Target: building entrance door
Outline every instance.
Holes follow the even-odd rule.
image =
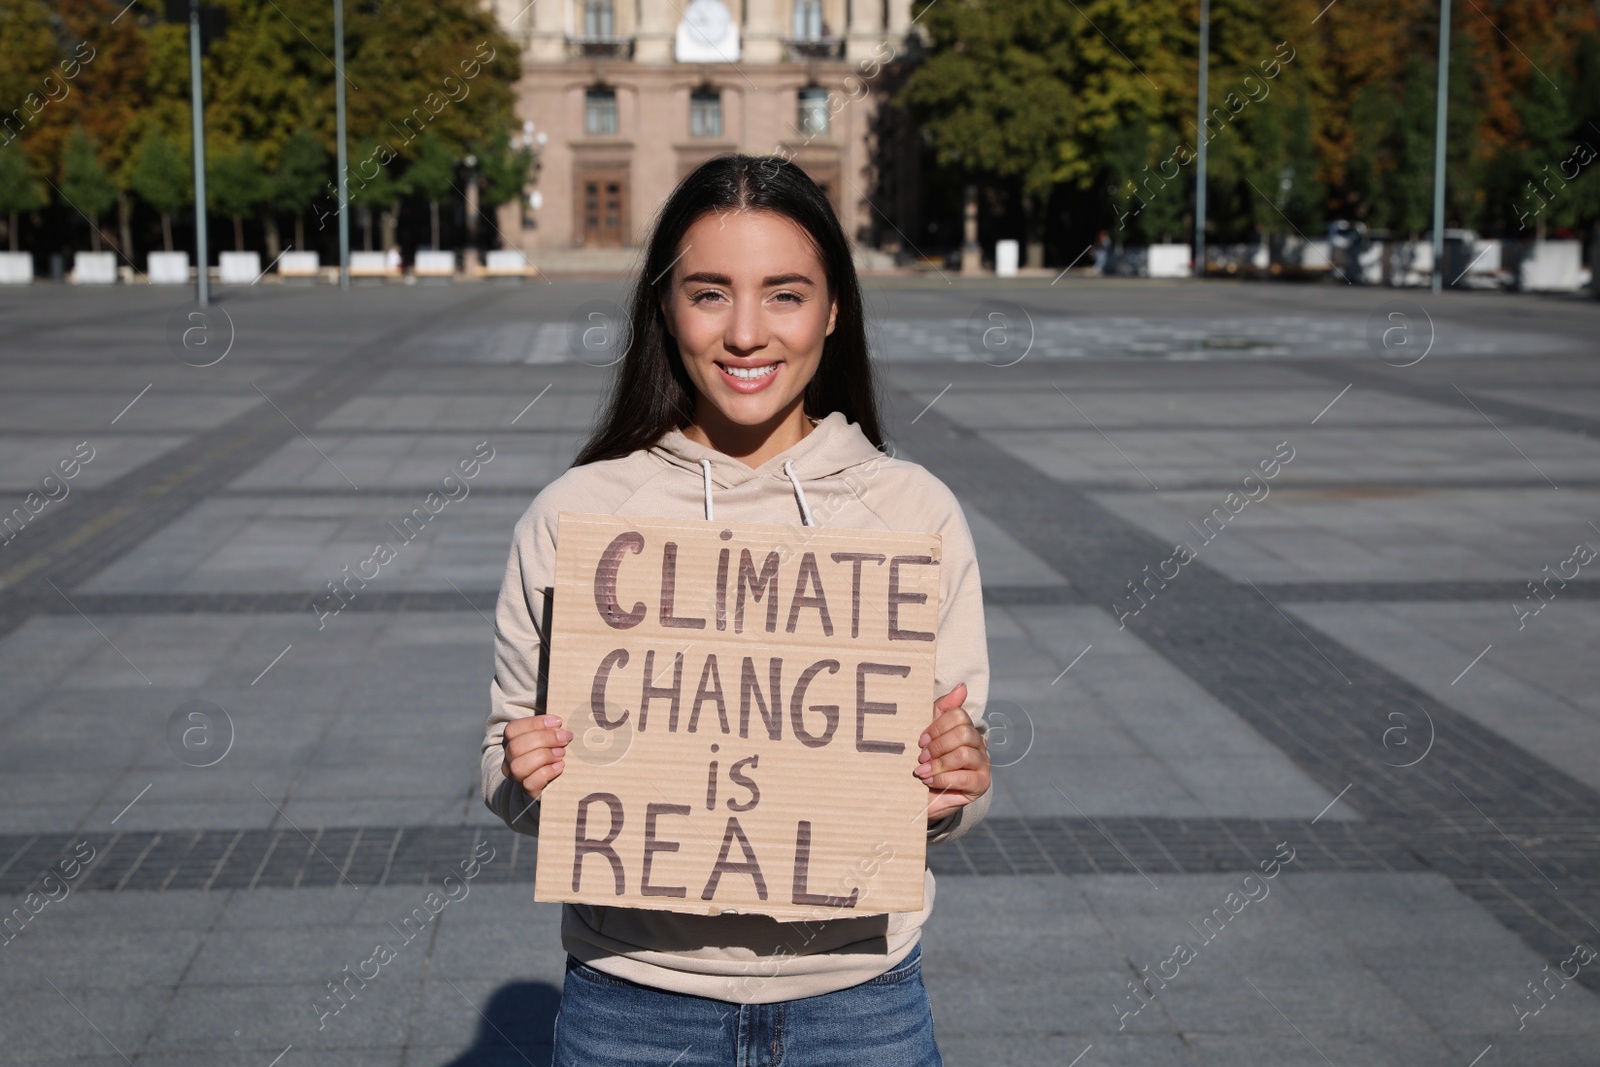
[[[616,248],[626,244],[629,233],[627,221],[628,185],[626,172],[621,170],[581,170],[576,177],[578,216],[576,230],[584,247]]]

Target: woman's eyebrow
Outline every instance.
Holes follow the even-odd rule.
[[[705,271],[699,271],[685,276],[680,284],[700,283],[722,285],[732,285],[732,280],[726,275]],[[807,275],[799,273],[789,273],[767,277],[763,281],[764,287],[794,284],[816,285],[814,281]]]

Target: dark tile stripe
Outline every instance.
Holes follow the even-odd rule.
[[[424,826],[354,828],[155,831],[108,834],[0,835],[0,853],[26,848],[26,856],[0,876],[0,893],[12,898],[36,889],[49,868],[86,840],[98,851],[75,888],[99,892],[253,888],[314,888],[348,882],[357,886],[411,885],[435,881],[456,869],[480,841],[489,841],[497,852],[483,876],[490,882],[532,882],[536,842],[495,826]],[[1090,820],[1079,818],[991,818],[957,841],[930,849],[927,862],[936,873],[963,876],[1059,875],[1109,873],[1182,874],[1252,871],[1284,840],[1297,848],[1294,870],[1353,870],[1414,871],[1428,868],[1381,827],[1347,821],[1152,818],[1110,817]]]
[[[44,512],[5,548],[0,567],[0,638],[15,630],[32,614],[54,610],[61,597],[50,582],[71,596],[73,588],[103,570],[203,500],[222,489],[299,434],[283,415],[264,400],[216,429],[196,434],[183,444],[129,472],[95,494],[75,494]],[[456,303],[443,317],[434,311],[425,312],[341,357],[329,359],[320,370],[272,396],[272,401],[300,427],[310,427],[370,386],[372,379],[392,367],[394,347],[425,325],[431,329],[472,314],[505,295],[504,291],[486,290]]]
[[[71,606],[60,598],[38,605],[37,615],[75,614],[73,605],[89,614],[278,614],[311,611],[316,592],[235,593],[74,593]],[[1359,583],[1317,582],[1258,583],[1261,592],[1278,605],[1318,602],[1493,602],[1520,603],[1528,592],[1525,584],[1504,581],[1472,582],[1433,582]],[[498,589],[465,588],[460,591],[414,591],[362,592],[351,600],[345,610],[358,613],[444,612],[494,609]],[[1109,603],[1091,599],[1088,593],[1071,585],[988,585],[983,590],[985,604],[1006,607],[1092,605],[1110,609]],[[1573,581],[1558,592],[1558,599],[1600,600],[1600,581]]]
[[[1305,622],[1291,622],[1266,590],[1235,583],[1201,559],[1192,560],[1125,624],[1139,639],[1239,716],[1332,795],[1351,787],[1342,800],[1399,844],[1378,855],[1386,863],[1408,852],[1427,867],[1442,870],[1465,892],[1488,873],[1526,914],[1512,927],[1546,958],[1565,958],[1575,941],[1596,935],[1588,898],[1599,889],[1593,843],[1579,835],[1523,833],[1521,828],[1577,824],[1590,834],[1600,831],[1600,794]],[[1171,547],[1115,515],[1081,490],[1054,480],[930,410],[911,422],[924,403],[900,391],[890,393],[900,440],[968,505],[982,510],[1092,602],[1106,608],[1130,598],[1128,584],[1171,554]],[[1383,746],[1383,732],[1398,720],[1420,730],[1423,709],[1436,727],[1433,749],[1421,763],[1403,769]],[[1113,871],[1128,862],[1092,852],[1093,862]],[[1362,849],[1330,852],[1344,862],[1373,845],[1364,836]],[[1305,442],[1296,462],[1315,464],[1312,445]],[[1581,419],[1556,428],[1580,429]],[[1274,444],[1263,438],[1263,457]]]
[[[1527,403],[1487,396],[1488,391],[1549,387],[1545,383],[1505,381],[1493,382],[1475,381],[1465,376],[1457,382],[1460,392],[1447,380],[1441,383],[1433,379],[1441,372],[1436,369],[1417,372],[1422,365],[1410,368],[1389,368],[1375,362],[1331,361],[1316,360],[1298,364],[1295,368],[1331,381],[1354,382],[1357,388],[1370,389],[1461,411],[1482,420],[1485,414],[1499,426],[1518,424],[1575,433],[1590,437],[1600,437],[1600,417],[1561,412]]]

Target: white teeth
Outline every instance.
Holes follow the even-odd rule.
[[[776,370],[777,363],[760,367],[750,368],[727,366],[723,367],[730,375],[743,380],[751,380],[765,377]]]

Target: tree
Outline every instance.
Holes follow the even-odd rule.
[[[406,173],[403,184],[406,191],[422,196],[430,203],[431,248],[440,249],[439,202],[455,190],[455,175],[456,159],[454,154],[439,136],[429,132],[422,135],[415,159]]]
[[[308,131],[300,130],[293,134],[283,146],[277,170],[272,179],[271,202],[276,210],[293,215],[295,222],[295,248],[305,250],[304,215],[321,193],[327,179],[328,156]]]
[[[491,209],[520,199],[537,162],[537,155],[531,147],[524,145],[513,145],[509,134],[501,129],[486,142],[471,147],[481,161],[480,168],[483,178],[482,202],[485,208]]]
[[[136,150],[131,176],[132,189],[161,216],[163,251],[173,252],[171,218],[173,214],[193,200],[192,175],[189,165],[172,141],[158,126],[151,125],[147,130]]]
[[[32,172],[29,158],[19,143],[0,148],[0,211],[8,215],[9,250],[13,253],[19,252],[18,216],[22,213],[35,211],[47,205],[48,201],[42,185]]]
[[[65,105],[74,87],[58,65],[64,59],[71,61],[71,50],[61,51],[55,13],[44,0],[0,0],[0,109],[0,146],[26,140],[35,159],[52,160],[59,159],[67,116]]]
[[[90,225],[92,251],[101,251],[101,233],[99,217],[116,202],[117,189],[108,170],[100,160],[98,144],[80,127],[75,127],[69,135],[64,148],[61,166],[61,194],[71,207],[84,215]]]
[[[1042,266],[1045,208],[1051,191],[1063,182],[1081,189],[1103,183],[1120,189],[1132,182],[1135,174],[1106,175],[1107,143],[1128,123],[1157,126],[1183,78],[1178,57],[1192,51],[1192,20],[1183,18],[1178,0],[1089,0],[1070,6],[1047,0],[1021,0],[1002,4],[977,0],[948,0],[923,6],[919,17],[932,40],[929,56],[911,75],[895,101],[909,108],[931,142],[938,165],[958,171],[962,181],[978,178],[1015,188],[1022,202],[1028,265]],[[1158,140],[1173,140],[1176,133],[1167,131]]]
[[[910,76],[897,102],[908,107],[933,145],[938,163],[967,175],[987,177],[992,183],[1019,180],[1024,201],[1028,265],[1042,255],[1042,216],[1038,201],[1064,176],[1059,146],[1071,137],[1078,110],[1072,89],[1076,53],[1071,10],[1042,0],[1023,0],[1007,4],[947,3],[924,7],[924,25],[934,44],[927,61]]]
[[[215,152],[208,159],[207,187],[211,207],[233,218],[236,251],[244,251],[244,233],[243,220],[267,199],[270,190],[268,177],[263,171],[259,154],[251,144]]]
[[[80,71],[72,81],[72,94],[62,103],[73,124],[81,126],[97,144],[99,156],[114,186],[120,249],[124,257],[133,257],[130,198],[132,158],[143,129],[140,118],[150,101],[148,86],[149,57],[146,32],[132,10],[120,18],[129,0],[55,0],[52,4],[60,28],[59,55],[83,55]]]
[[[348,181],[349,203],[361,210],[364,235],[364,250],[372,252],[372,213],[375,208],[392,214],[403,186],[391,170],[393,164],[384,147],[373,142],[363,142],[354,146]]]

